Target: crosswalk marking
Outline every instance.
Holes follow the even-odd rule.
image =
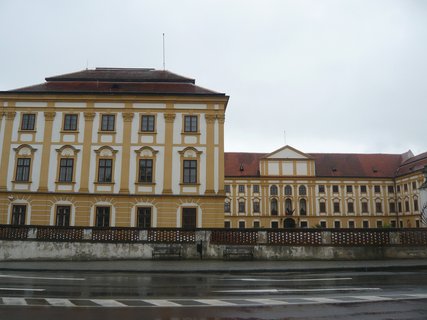
[[[212,306],[236,306],[236,304],[229,302],[221,300],[213,299],[197,299],[195,301]]]
[[[320,303],[338,303],[343,301],[341,300],[329,298],[319,297],[313,297],[311,298],[302,298],[303,300],[312,301]]]
[[[179,307],[183,306],[179,304],[168,300],[152,299],[154,300],[143,300],[141,301],[146,302],[153,305],[161,307]]]
[[[307,304],[332,303],[367,302],[415,299],[427,299],[427,293],[410,293],[412,294],[386,295],[379,296],[369,295],[358,295],[334,297],[296,297],[278,298],[274,299],[270,298],[235,299],[120,299],[120,301],[113,299],[79,299],[51,298],[28,298],[28,299],[17,297],[0,297],[0,304],[18,306],[28,306],[32,305],[52,307],[108,307],[112,308],[117,307],[192,307],[223,306],[227,306],[236,307],[244,305],[249,306],[270,305],[270,306]],[[44,300],[46,304],[39,303]]]
[[[109,299],[92,299],[89,301],[91,301],[101,306],[108,307],[126,307],[128,306],[124,304],[115,300]]]
[[[246,299],[247,301],[261,304],[268,305],[282,305],[289,304],[289,302],[277,300],[271,299]]]
[[[71,301],[67,299],[55,298],[45,298],[45,299],[50,305],[55,306],[68,307],[72,307],[76,305],[71,302]]]
[[[23,298],[5,297],[7,298],[2,298],[4,304],[9,305],[27,305],[27,303],[25,299]]]

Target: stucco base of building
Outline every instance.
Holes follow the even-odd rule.
[[[101,260],[122,260],[126,259],[149,260],[153,259],[153,250],[164,245],[157,244],[127,243],[101,243],[79,242],[52,242],[30,241],[11,241],[1,240],[0,261],[72,260],[78,261]],[[419,246],[355,247],[309,246],[275,246],[255,245],[253,249],[255,260],[358,260],[381,259],[414,259],[427,258],[427,247]],[[222,245],[209,245],[205,243],[203,247],[203,258],[221,260],[226,246]],[[181,259],[200,259],[196,244],[178,244],[181,248]]]

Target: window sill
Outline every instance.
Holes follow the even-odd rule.
[[[138,134],[141,135],[157,135],[157,132],[155,131],[139,131]]]
[[[55,184],[68,185],[74,185],[77,183],[74,181],[55,181]]]
[[[183,187],[188,186],[200,186],[200,183],[180,183],[180,186],[185,186]]]
[[[154,186],[157,184],[153,182],[135,182],[135,185],[144,186]]]
[[[60,133],[63,134],[77,134],[80,132],[77,130],[61,130]]]
[[[23,133],[36,133],[37,131],[33,129],[34,130],[29,130],[22,129],[18,130],[18,133],[22,134]]]
[[[199,132],[181,132],[181,135],[201,135],[201,133]]]
[[[114,130],[115,131],[98,131],[98,134],[104,134],[102,135],[109,134],[114,135],[118,133]]]
[[[31,181],[19,181],[13,180],[12,183],[17,184],[30,184],[33,182]]]
[[[94,182],[95,185],[113,185],[116,183],[114,182]]]

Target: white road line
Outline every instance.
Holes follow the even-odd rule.
[[[344,302],[341,300],[329,298],[319,297],[314,297],[312,298],[301,298],[304,300],[311,301],[309,302],[313,301],[317,303],[337,303]]]
[[[126,307],[128,306],[124,304],[112,299],[93,299],[89,300],[99,305],[106,307]]]
[[[10,297],[12,298],[2,298],[4,304],[7,305],[27,305],[27,303],[25,299],[23,298],[14,298]]]
[[[339,292],[346,291],[372,291],[381,290],[381,288],[369,288],[347,287],[345,288],[341,287],[337,287],[335,288],[327,288],[305,289],[245,289],[229,290],[215,291],[213,292],[222,293],[277,293],[284,292],[288,293],[303,292],[320,292],[341,291]]]
[[[46,290],[44,289],[28,288],[0,288],[0,291],[35,291],[39,292],[44,291]]]
[[[422,293],[420,294],[406,294],[406,296],[420,298],[427,298],[427,294],[422,294]]]
[[[154,299],[152,300],[141,300],[144,302],[155,305],[155,306],[164,307],[181,307],[182,305],[166,300]]]
[[[262,304],[267,305],[282,305],[289,304],[289,302],[276,300],[272,299],[246,299],[246,301]]]
[[[196,299],[198,300],[193,300],[195,301],[212,306],[236,306],[236,304],[229,302],[221,300],[213,299]]]
[[[394,299],[389,297],[373,296],[352,296],[353,298],[362,299],[360,300],[375,301],[381,301],[388,300],[392,300]]]
[[[295,282],[314,281],[335,281],[352,280],[352,278],[315,278],[287,279],[265,279],[245,278],[232,278],[230,279],[221,279],[219,280],[226,281],[237,281],[258,282]]]
[[[45,299],[50,305],[55,306],[68,307],[72,307],[77,306],[71,302],[67,299],[53,298],[45,298]]]
[[[27,279],[31,279],[50,280],[56,280],[75,281],[83,281],[87,279],[83,278],[70,278],[52,277],[38,277],[26,276],[12,275],[8,275],[0,274],[0,278],[8,278]]]

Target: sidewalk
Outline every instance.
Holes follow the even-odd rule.
[[[404,259],[399,260],[374,260],[352,261],[235,261],[203,260],[128,260],[102,261],[28,261],[0,262],[0,270],[5,271],[65,271],[80,272],[84,271],[103,272],[130,272],[153,273],[220,273],[275,272],[308,272],[331,271],[386,271],[427,270],[427,259]]]

